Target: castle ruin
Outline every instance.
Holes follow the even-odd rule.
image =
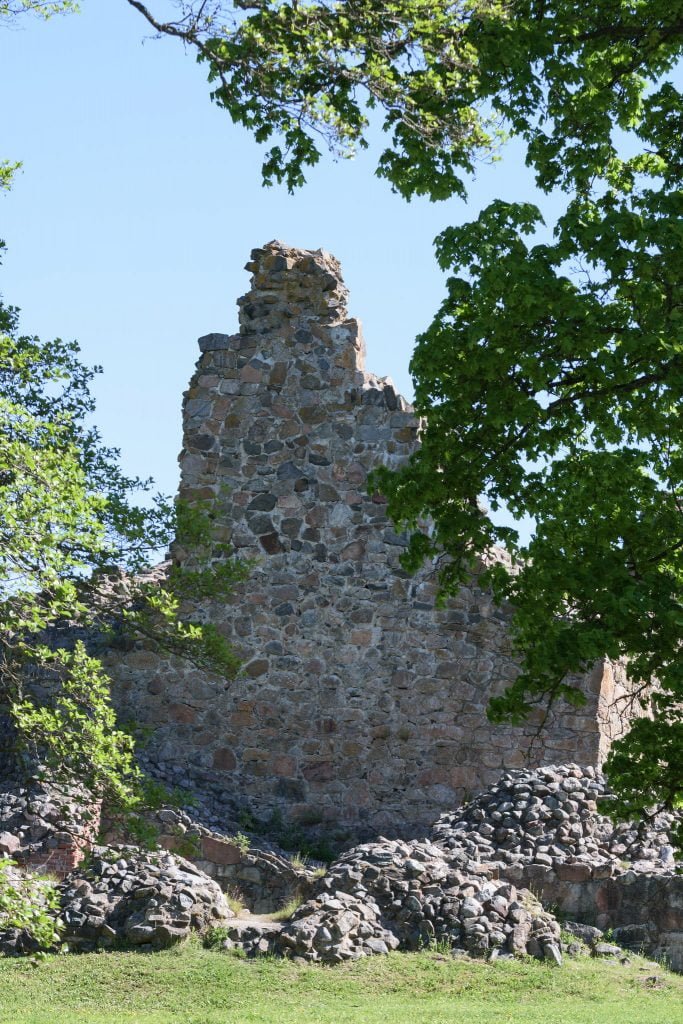
[[[303,825],[346,829],[354,835],[416,835],[439,815],[494,781],[504,769],[566,761],[598,766],[617,727],[611,710],[624,682],[607,661],[578,681],[587,697],[584,707],[553,710],[540,733],[538,718],[519,728],[492,726],[484,713],[489,699],[512,681],[518,671],[507,629],[508,614],[473,583],[443,608],[435,607],[436,585],[434,565],[411,577],[399,565],[406,538],[395,531],[381,496],[367,491],[368,472],[380,464],[396,467],[419,445],[416,415],[389,381],[365,371],[365,349],[359,321],[347,318],[346,293],[337,261],[324,251],[303,251],[274,241],[251,253],[252,289],[240,301],[239,334],[211,334],[199,340],[200,358],[185,399],[180,495],[185,501],[210,501],[217,510],[217,535],[242,557],[256,560],[252,572],[228,604],[210,603],[202,610],[235,645],[245,661],[242,674],[232,683],[141,648],[109,656],[119,703],[153,732],[146,758],[165,778],[225,795],[262,816],[274,812]],[[176,547],[173,556],[182,561],[192,554]]]

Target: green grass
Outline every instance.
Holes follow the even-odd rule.
[[[583,958],[556,968],[529,961],[487,965],[428,952],[369,958],[352,965],[330,968],[296,964],[269,958],[246,961],[192,944],[157,954],[113,953],[52,957],[35,967],[25,960],[0,960],[0,1024],[224,1024],[550,1024],[671,1024],[682,1019],[683,979],[634,956],[631,967]],[[661,987],[652,988],[646,978],[657,974]]]
[[[302,897],[298,896],[294,896],[287,901],[280,909],[268,915],[269,918],[274,921],[285,921],[289,919],[301,905],[303,901]]]

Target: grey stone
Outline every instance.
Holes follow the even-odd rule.
[[[601,930],[593,926],[583,924],[578,922],[566,921],[563,926],[565,930],[587,944],[592,945],[601,939],[603,934]]]
[[[463,919],[474,918],[481,916],[483,909],[482,905],[477,901],[468,897],[463,902],[460,909],[460,914]]]
[[[227,350],[233,347],[235,340],[239,341],[239,336],[233,336],[222,334],[212,333],[199,338],[198,343],[201,352],[205,352],[223,350]]]
[[[623,951],[620,946],[604,942],[597,942],[592,947],[592,952],[595,957],[619,957],[623,956]]]
[[[266,493],[261,493],[252,499],[248,506],[248,511],[259,511],[268,512],[272,510],[277,503],[277,499],[274,494]]]
[[[543,946],[543,952],[545,960],[558,966],[562,966],[562,955],[559,946],[554,943],[545,943]]]
[[[21,849],[21,841],[19,837],[8,832],[4,831],[0,833],[0,855],[12,857]]]

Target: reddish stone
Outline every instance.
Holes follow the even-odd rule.
[[[20,840],[17,836],[5,831],[0,833],[0,855],[12,857],[19,851],[21,844]]]
[[[229,717],[230,724],[235,727],[240,728],[252,726],[254,720],[252,712],[240,711],[232,713]]]
[[[180,724],[190,724],[194,722],[196,718],[196,710],[186,704],[179,703],[169,705],[168,711],[170,719]]]
[[[282,387],[286,379],[289,368],[288,364],[283,362],[276,363],[271,372],[269,378],[269,385],[272,387]]]
[[[246,364],[240,372],[240,379],[246,383],[260,383],[262,379],[262,372],[256,368]]]
[[[367,473],[364,467],[358,463],[352,463],[347,466],[345,476],[350,483],[354,485],[358,485],[365,482],[367,475]]]
[[[441,784],[449,784],[451,780],[451,773],[444,769],[435,767],[424,770],[417,775],[416,781],[418,785],[425,786]]]
[[[23,862],[27,867],[42,872],[48,872],[57,876],[61,879],[74,870],[83,859],[85,852],[73,840],[69,843],[61,843],[48,851],[44,850],[32,854]]]
[[[340,556],[342,560],[359,560],[363,558],[365,553],[365,545],[360,541],[353,541],[343,549]]]
[[[275,776],[282,777],[290,777],[294,775],[296,771],[296,759],[290,756],[282,755],[273,758],[269,765],[269,770],[271,770]]]
[[[596,906],[599,911],[604,913],[617,911],[621,903],[621,893],[617,886],[608,882],[608,883],[600,887],[597,892],[595,898]]]
[[[311,763],[303,768],[302,773],[305,779],[310,782],[327,782],[332,781],[335,777],[335,766],[330,761],[320,761],[322,762]]]
[[[261,676],[268,672],[269,667],[269,663],[267,659],[256,659],[253,661],[248,663],[245,667],[244,671],[249,677],[254,678]]]
[[[293,419],[295,416],[295,412],[290,406],[283,402],[273,401],[272,406],[272,412],[276,415],[283,419]],[[288,433],[285,433],[285,428],[281,428],[280,433],[281,437],[290,436],[298,431],[298,424],[292,424]]]
[[[220,771],[230,771],[236,768],[236,760],[233,752],[228,748],[220,748],[215,753],[213,759],[213,767]]]
[[[269,533],[260,537],[259,540],[266,553],[271,554],[276,554],[282,551],[282,546],[279,538],[276,533]]]
[[[583,882],[591,879],[592,870],[590,865],[582,863],[560,863],[555,866],[555,871],[558,879],[571,882]]]
[[[183,836],[177,835],[162,834],[157,838],[158,845],[162,848],[170,852],[175,852],[179,849],[182,849],[187,842]]]
[[[243,753],[242,758],[244,762],[249,762],[253,763],[270,761],[270,751],[259,748],[246,748]]]
[[[221,865],[231,865],[238,864],[241,859],[241,854],[238,848],[228,842],[222,841],[212,837],[204,836],[201,843],[203,858],[214,864]]]

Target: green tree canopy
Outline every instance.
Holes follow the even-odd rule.
[[[14,19],[23,14],[34,14],[44,18],[48,18],[56,14],[75,12],[79,10],[79,3],[74,0],[0,0],[0,18],[9,19]]]
[[[311,0],[177,0],[175,20],[163,20],[155,4],[127,0],[158,33],[174,36],[195,47],[200,61],[207,64],[213,99],[260,141],[277,138],[264,163],[265,181],[284,180],[290,188],[302,183],[304,167],[316,163],[325,144],[344,157],[368,145],[369,112],[377,109],[390,142],[379,158],[378,173],[406,198],[420,193],[438,199],[467,193],[463,175],[499,146],[502,130],[518,135],[528,143],[528,157],[543,187],[562,185],[573,191],[618,160],[618,131],[629,131],[672,99],[665,89],[646,100],[646,86],[669,72],[678,58],[683,30],[682,0],[595,0],[577,5],[567,0],[394,0],[379,5],[372,0]]]

